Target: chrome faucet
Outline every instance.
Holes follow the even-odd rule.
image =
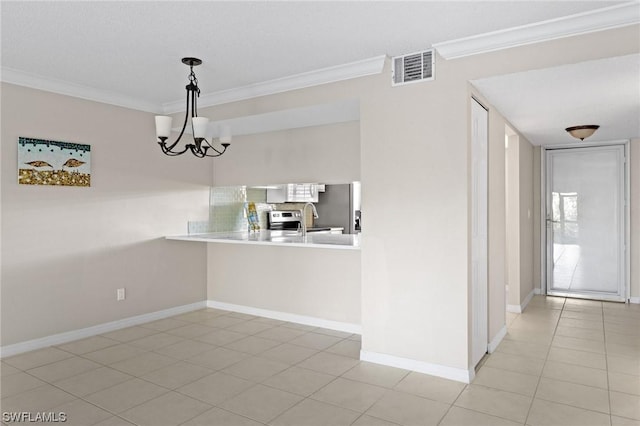
[[[305,214],[307,206],[311,205],[313,212],[313,216],[316,220],[318,218],[318,214],[315,205],[311,202],[307,202],[303,208],[302,211],[302,236],[306,238],[307,231],[306,214]]]

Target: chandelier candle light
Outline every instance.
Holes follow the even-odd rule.
[[[206,138],[206,132],[208,127],[209,119],[204,117],[198,117],[197,110],[197,99],[200,94],[200,90],[198,86],[198,82],[193,70],[193,66],[198,66],[203,62],[199,59],[190,57],[182,58],[182,62],[190,67],[189,83],[186,87],[187,93],[187,101],[184,122],[180,133],[176,141],[167,146],[167,141],[171,132],[172,118],[168,116],[156,116],[155,118],[157,139],[163,153],[170,156],[178,156],[190,150],[197,158],[212,157],[217,157],[222,155],[230,144],[231,138],[229,132],[223,132],[219,138],[222,149],[216,149]],[[184,149],[174,151],[174,149],[182,137],[189,121],[189,117],[191,117],[191,123],[193,139],[194,143],[185,145]]]

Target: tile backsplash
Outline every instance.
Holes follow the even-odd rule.
[[[272,209],[270,205],[266,204],[266,190],[262,189],[247,188],[246,186],[233,186],[231,187],[211,187],[210,192],[209,221],[207,226],[207,230],[201,232],[214,232],[247,231],[248,225],[245,209],[247,202],[255,202],[261,229],[267,226],[266,212]],[[193,227],[200,229],[200,227]]]
[[[257,210],[260,229],[268,229],[267,213],[272,210],[299,210],[304,207],[304,203],[267,204],[266,199],[266,189],[250,188],[243,186],[231,186],[229,187],[211,187],[210,192],[209,221],[196,221],[188,223],[188,230],[189,234],[216,232],[225,232],[248,231],[248,223],[245,209],[248,202],[254,202]],[[306,220],[310,227],[313,223],[312,209],[307,209]]]

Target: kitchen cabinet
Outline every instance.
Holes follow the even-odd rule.
[[[267,189],[267,203],[301,202],[318,202],[319,185],[312,183],[304,183],[302,184],[286,184],[274,186]]]

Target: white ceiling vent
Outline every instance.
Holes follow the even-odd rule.
[[[396,57],[393,58],[392,67],[392,86],[423,81],[434,80],[434,60],[433,49],[423,51]]]

